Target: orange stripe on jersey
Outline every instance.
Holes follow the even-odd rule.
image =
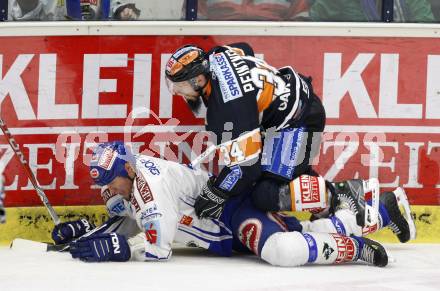
[[[272,101],[274,94],[274,88],[275,90],[274,84],[269,83],[264,80],[263,83],[263,89],[260,90],[260,95],[259,95],[257,103],[258,107],[258,112],[261,112],[268,108]]]
[[[225,143],[219,146],[218,155],[219,153],[219,162],[224,164],[228,166],[232,166],[252,159],[258,157],[261,151],[262,145],[260,130],[256,129],[234,140]]]

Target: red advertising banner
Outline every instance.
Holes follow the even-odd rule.
[[[97,188],[90,185],[87,163],[94,142],[116,140],[131,141],[134,153],[142,151],[186,163],[202,151],[206,146],[207,136],[201,132],[204,122],[203,113],[195,117],[180,97],[170,95],[164,82],[163,75],[166,59],[175,49],[190,42],[207,49],[217,45],[243,41],[250,43],[254,50],[272,65],[278,67],[291,65],[299,72],[313,77],[314,90],[322,98],[327,114],[327,125],[319,155],[315,161],[317,170],[328,179],[337,181],[355,177],[364,178],[378,177],[384,188],[406,187],[411,203],[422,205],[440,205],[440,39],[418,38],[336,37],[306,37],[286,36],[268,37],[220,36],[74,36],[54,37],[0,37],[0,92],[1,114],[24,152],[52,204],[57,205],[101,204]],[[5,139],[0,141],[0,161],[5,169],[7,197],[6,206],[41,205],[38,198]],[[211,162],[206,166],[215,173],[217,167]]]

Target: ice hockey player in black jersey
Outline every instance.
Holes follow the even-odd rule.
[[[311,80],[296,72],[292,67],[274,68],[262,60],[254,57],[253,49],[247,43],[239,43],[231,45],[215,47],[207,53],[194,45],[187,45],[177,50],[170,58],[165,71],[168,87],[173,94],[183,96],[194,111],[203,103],[207,106],[206,129],[216,135],[221,161],[225,166],[217,176],[209,181],[195,207],[200,217],[219,217],[225,200],[253,188],[253,201],[258,208],[267,211],[290,210],[303,210],[313,208],[325,208],[327,202],[325,200],[326,193],[324,184],[319,199],[308,205],[303,205],[296,209],[290,194],[285,197],[280,197],[280,188],[287,187],[291,181],[303,174],[318,176],[311,168],[309,162],[314,155],[314,147],[318,148],[321,134],[325,125],[325,112],[320,100],[314,93],[311,84]],[[320,176],[320,184],[325,182]]]
[[[336,183],[327,182],[313,170],[310,163],[319,148],[320,138],[325,125],[325,111],[320,100],[313,91],[311,79],[298,73],[290,66],[277,69],[254,56],[253,50],[247,43],[237,43],[229,45],[214,47],[208,53],[194,45],[187,45],[178,49],[167,62],[165,72],[168,89],[174,95],[182,95],[193,111],[197,111],[203,102],[207,108],[206,121],[206,129],[215,135],[219,154],[219,160],[224,166],[218,175],[209,180],[194,205],[198,217],[219,218],[228,199],[243,193],[251,193],[253,204],[261,211],[305,211],[318,212],[329,208],[332,213],[343,203],[350,205],[350,209],[355,213],[358,226],[364,227],[365,208],[363,180],[352,180]],[[381,217],[390,215],[391,220],[382,226],[390,224],[397,225],[395,232],[404,243],[416,234],[410,235],[409,226],[398,209],[395,194],[385,202],[381,199],[379,210]]]

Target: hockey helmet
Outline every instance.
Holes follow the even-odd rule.
[[[205,52],[200,48],[194,45],[185,45],[177,50],[170,58],[167,62],[165,72],[166,76],[170,81],[175,82],[179,82],[186,81],[197,76],[201,74],[206,74],[208,71],[208,62],[205,57]]]
[[[102,186],[110,184],[117,176],[125,177],[129,177],[124,165],[128,161],[131,165],[135,165],[135,159],[129,148],[119,141],[116,142],[108,142],[100,144],[95,148],[90,163],[90,175],[95,184]]]

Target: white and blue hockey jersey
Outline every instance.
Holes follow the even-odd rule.
[[[133,183],[133,190],[130,201],[123,202],[115,197],[110,197],[106,187],[102,187],[102,195],[111,216],[114,215],[125,216],[136,221],[139,233],[127,239],[132,253],[132,259],[139,260],[165,260],[170,258],[172,253],[171,243],[182,243],[189,246],[202,247],[220,255],[227,256],[231,254],[232,248],[232,231],[221,221],[206,219],[198,219],[192,206],[208,179],[208,174],[200,170],[193,170],[180,164],[148,156],[140,155],[136,157],[136,177]]]

